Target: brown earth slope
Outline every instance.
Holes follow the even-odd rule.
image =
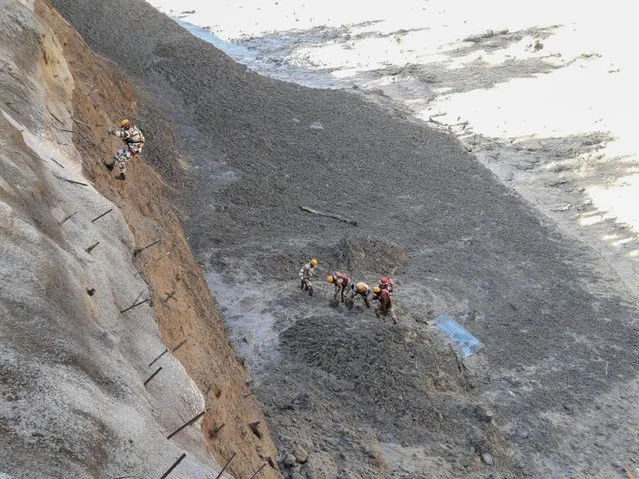
[[[49,25],[64,48],[64,53],[75,81],[73,96],[73,142],[81,153],[84,173],[104,195],[120,207],[139,247],[160,239],[160,243],[138,254],[134,261],[151,289],[154,314],[161,331],[163,341],[169,349],[187,340],[175,354],[204,395],[210,411],[204,418],[203,431],[210,449],[221,465],[234,453],[238,453],[228,469],[238,478],[248,477],[264,463],[275,456],[275,450],[259,406],[247,388],[245,371],[228,341],[218,312],[204,280],[200,266],[195,261],[186,242],[179,219],[171,203],[164,195],[163,181],[144,161],[138,160],[130,162],[128,181],[119,183],[102,165],[120,145],[106,134],[106,128],[116,124],[123,117],[136,118],[136,103],[132,87],[114,66],[94,56],[77,33],[44,1],[37,1],[37,12]],[[262,472],[262,477],[280,477],[270,465]],[[260,438],[253,432],[248,423],[259,422]],[[178,156],[168,140],[166,151]],[[171,292],[175,299],[166,299]]]

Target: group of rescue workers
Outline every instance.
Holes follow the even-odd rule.
[[[333,304],[339,304],[338,297],[351,310],[356,299],[361,298],[367,308],[371,308],[371,301],[379,301],[374,310],[375,314],[378,318],[389,317],[397,325],[397,319],[392,306],[393,280],[386,277],[382,277],[376,286],[371,289],[368,284],[362,282],[354,283],[345,273],[339,272],[334,272],[326,276],[326,282],[334,286]],[[312,259],[301,267],[299,274],[301,291],[308,291],[310,296],[313,296],[313,290],[312,279],[316,272],[318,263],[317,259]]]
[[[382,276],[377,286],[371,289],[365,282],[353,283],[345,273],[335,272],[326,276],[326,281],[334,286],[333,304],[339,304],[337,296],[351,310],[356,299],[361,298],[367,308],[371,308],[371,301],[379,301],[374,310],[377,317],[388,317],[397,325],[397,319],[392,306],[393,280]],[[140,155],[145,143],[145,139],[140,129],[127,119],[120,121],[119,129],[112,128],[107,130],[108,133],[121,139],[125,145],[117,151],[111,163],[105,163],[106,168],[111,171],[117,162],[120,172],[118,179],[125,180],[126,166],[127,161]],[[317,259],[312,259],[300,269],[301,290],[308,292],[313,297],[313,288],[311,280],[315,273],[318,262]]]

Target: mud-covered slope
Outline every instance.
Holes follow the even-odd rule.
[[[131,85],[115,68],[94,57],[77,33],[43,0],[31,6],[8,0],[0,11],[0,192],[1,278],[0,391],[0,472],[13,477],[160,477],[184,451],[187,455],[170,477],[214,477],[224,462],[237,453],[229,470],[237,477],[248,477],[266,462],[262,477],[280,477],[267,461],[275,454],[264,419],[245,383],[245,373],[228,341],[198,264],[193,259],[172,205],[163,195],[163,181],[142,161],[133,162],[129,171],[136,183],[120,183],[102,165],[118,145],[105,131],[125,114],[134,117],[136,105]],[[210,408],[203,418],[168,441],[168,435],[205,408]],[[158,239],[162,241],[137,255],[135,250]],[[180,348],[163,356],[149,367],[165,348],[171,349]],[[129,311],[119,312],[143,299],[148,301]],[[258,421],[259,438],[248,425]],[[161,366],[161,370],[147,384],[143,383]]]
[[[217,292],[239,346],[254,367],[257,392],[269,408],[280,443],[288,450],[302,442],[324,466],[324,478],[350,473],[365,477],[402,477],[403,472],[384,465],[416,454],[423,465],[406,477],[483,476],[479,453],[497,452],[495,471],[511,476],[554,474],[566,466],[580,474],[607,477],[616,463],[638,457],[634,432],[625,414],[636,417],[631,398],[636,397],[636,307],[613,273],[587,246],[559,234],[558,229],[505,187],[449,136],[397,117],[346,92],[320,91],[274,81],[251,73],[208,44],[194,38],[141,1],[81,2],[77,0],[54,0],[95,49],[118,62],[141,86],[153,92],[178,127],[178,144],[195,173],[195,180],[178,190],[191,243],[210,268],[210,284]],[[392,268],[388,256],[403,260],[396,272],[400,327],[392,330],[365,311],[347,312],[326,307],[325,290],[312,300],[300,294],[295,279],[297,268],[311,256],[319,257],[324,272],[341,267],[369,283]],[[453,314],[486,345],[479,358],[467,361],[475,376],[467,386],[449,352],[423,323],[441,313]],[[301,212],[299,205],[355,218],[358,227]],[[142,106],[143,119],[152,138],[162,130]],[[495,411],[494,422],[477,413],[486,405]],[[623,406],[611,417],[603,410],[618,403]],[[594,434],[607,438],[593,450]],[[382,458],[377,452],[376,441],[384,442]],[[595,433],[586,433],[585,416]]]

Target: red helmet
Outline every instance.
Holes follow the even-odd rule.
[[[382,277],[380,281],[381,284],[388,284],[389,281],[387,277]]]

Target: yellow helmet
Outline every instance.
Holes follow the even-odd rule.
[[[335,278],[331,275],[327,275],[326,277],[326,281],[329,283],[333,283],[335,280]]]
[[[318,263],[317,259],[312,259],[310,260],[310,264],[312,267],[316,267]]]
[[[362,282],[359,282],[357,285],[357,291],[360,293],[362,293],[366,291],[366,284]]]
[[[120,122],[120,128],[125,128],[129,127],[131,123],[128,119],[125,119]]]
[[[377,286],[373,288],[373,292],[376,294],[379,294],[381,292],[381,288]]]

